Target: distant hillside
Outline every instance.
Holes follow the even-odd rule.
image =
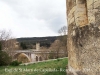
[[[31,37],[27,38],[29,37],[21,38],[17,38],[17,40],[18,42],[26,44],[27,46],[34,45],[37,43],[35,42],[39,42],[41,46],[48,47],[50,47],[51,43],[52,43],[56,40],[58,36],[51,36],[49,37]]]

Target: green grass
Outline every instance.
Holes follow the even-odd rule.
[[[0,75],[66,75],[66,70],[65,72],[68,61],[68,59],[66,58],[63,59],[55,60],[45,62],[41,62],[29,65],[26,66],[22,65],[13,67],[15,66],[6,66],[0,67]],[[51,70],[53,71],[50,71]]]

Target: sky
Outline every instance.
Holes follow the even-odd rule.
[[[58,30],[62,27],[66,25],[67,25],[66,14],[66,0],[0,0],[0,30],[4,29],[5,30],[11,30],[13,36],[17,38],[22,37],[38,37],[53,36],[57,36],[58,34]]]

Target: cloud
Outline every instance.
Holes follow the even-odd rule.
[[[57,33],[60,28],[61,27],[65,25],[66,25],[66,4],[65,0],[0,0],[0,7],[3,7],[1,8],[0,9],[0,16],[2,16],[2,18],[0,18],[0,25],[4,26],[0,28],[11,29],[13,33],[13,35],[14,33],[16,37],[27,37],[42,36],[57,35]]]

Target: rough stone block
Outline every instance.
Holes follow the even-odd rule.
[[[73,2],[71,3],[66,3],[68,4],[67,6],[70,6],[70,4],[77,4],[76,5],[72,7],[74,8],[70,8],[71,9],[67,11],[69,12],[68,15],[68,39],[67,43],[68,47],[68,60],[69,58],[68,63],[69,63],[68,66],[68,75],[100,75],[100,0],[76,0],[76,2],[71,0],[72,1],[67,0],[70,2]],[[68,8],[70,7],[66,7]]]

